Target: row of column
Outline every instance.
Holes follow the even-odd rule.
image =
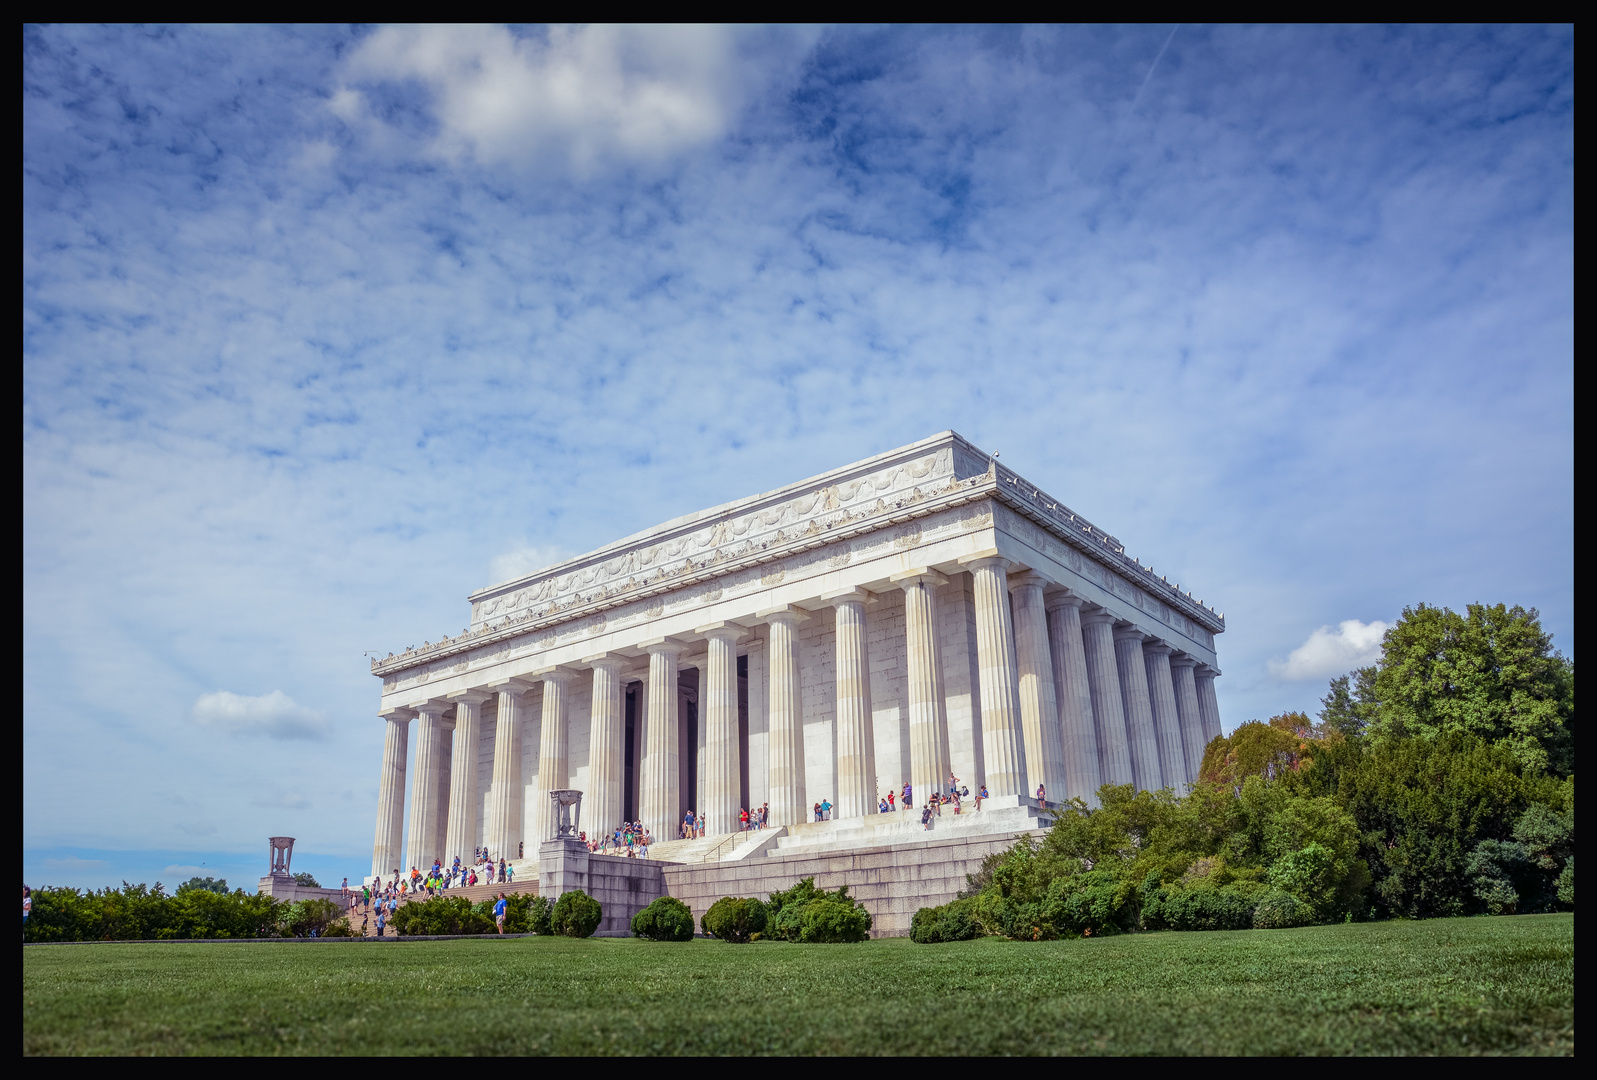
[[[1150,790],[1194,780],[1206,744],[1221,732],[1212,670],[1069,593],[1044,594],[1045,580],[1029,571],[1010,575],[1006,559],[987,556],[960,561],[973,577],[984,780],[992,796],[1031,796],[1042,783],[1053,801],[1079,796],[1092,802],[1101,783],[1128,784]],[[476,747],[488,691],[471,691],[388,713],[372,873],[382,874],[470,852],[479,834],[477,764],[472,750],[454,754],[450,743]],[[905,633],[911,782],[919,794],[940,789],[951,769],[935,591],[947,578],[922,568],[891,578],[905,592]],[[854,589],[822,597],[836,611],[837,818],[875,814],[877,796],[865,611],[872,594]],[[665,638],[642,643],[649,666],[638,692],[641,821],[659,838],[674,837],[680,808],[678,659],[688,646]],[[772,825],[807,821],[798,628],[809,612],[788,606],[757,613],[769,628],[769,801]],[[698,628],[708,647],[700,688],[706,758],[699,806],[714,833],[737,828],[740,785],[736,641],[748,631],[734,623]],[[604,654],[582,662],[593,671],[588,778],[582,819],[599,829],[614,827],[623,814],[624,658]],[[493,686],[498,710],[485,837],[489,850],[511,857],[521,840],[520,718],[528,682],[517,679]],[[550,792],[570,782],[567,738],[570,685],[576,669],[560,667],[533,676],[543,687],[535,814],[540,838]],[[400,852],[407,742],[413,712],[419,725],[408,843]]]

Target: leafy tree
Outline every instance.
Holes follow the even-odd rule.
[[[1573,772],[1573,664],[1552,648],[1551,635],[1543,630],[1536,609],[1470,604],[1464,615],[1423,604],[1404,610],[1402,618],[1387,632],[1373,688],[1379,706],[1367,733],[1373,739],[1435,738],[1444,733],[1465,733],[1508,748],[1523,769],[1567,776]]]
[[[224,895],[228,894],[229,890],[226,879],[196,876],[179,885],[175,895],[180,895],[193,890],[201,890]]]
[[[1356,737],[1362,734],[1375,718],[1377,710],[1375,691],[1376,668],[1371,665],[1331,680],[1328,694],[1323,698],[1320,719],[1321,728],[1327,733],[1335,732],[1346,737]]]
[[[310,888],[320,888],[319,884],[312,874],[307,872],[302,872],[293,874],[293,879],[299,886]]]
[[[1216,737],[1206,748],[1199,775],[1200,779],[1210,783],[1240,785],[1246,777],[1255,776],[1270,780],[1298,770],[1305,759],[1313,726],[1303,713],[1291,713],[1273,718],[1267,723],[1252,721],[1240,725],[1228,736]]]
[[[806,915],[812,903],[824,901],[859,910],[860,916],[851,916],[846,920],[840,915],[821,908],[810,914],[810,925],[818,926],[817,919],[840,928],[861,922],[866,932],[872,924],[870,915],[859,902],[850,897],[846,884],[831,892],[815,886],[813,877],[805,877],[786,890],[769,894],[766,937],[779,938],[794,942],[805,940]],[[830,930],[812,929],[810,940],[823,940],[815,935],[830,933]]]

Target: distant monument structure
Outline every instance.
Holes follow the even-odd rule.
[[[293,881],[290,867],[295,837],[272,837],[268,840],[271,866],[268,876],[275,879],[280,878]]]
[[[673,895],[756,895],[754,870],[775,882],[793,872],[829,874],[846,853],[884,852],[881,872],[877,932],[905,933],[912,907],[952,899],[970,862],[1048,823],[1044,809],[1078,796],[1092,805],[1101,784],[1181,788],[1195,780],[1206,744],[1222,731],[1214,685],[1223,615],[1127,552],[1124,544],[951,430],[764,494],[683,516],[557,565],[471,593],[468,628],[372,661],[385,731],[371,874],[386,877],[478,855],[512,859],[528,846],[580,839],[575,795],[590,843],[638,821],[655,839],[649,858]],[[767,829],[743,832],[744,815],[765,809]],[[678,864],[696,864],[694,880],[671,883]],[[689,813],[702,837],[679,841]]]

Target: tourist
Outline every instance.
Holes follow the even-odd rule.
[[[769,827],[769,803],[764,803],[761,808],[760,815],[760,828],[764,829]]]
[[[822,820],[830,820],[830,815],[834,805],[827,799],[823,797],[821,805]]]
[[[24,939],[25,939],[28,920],[31,913],[32,904],[31,895],[31,889],[24,883],[23,912],[23,923]]]
[[[747,831],[749,828],[749,810],[745,807],[740,807],[739,819],[740,827],[740,831]]]
[[[1046,789],[1044,784],[1039,783],[1036,794],[1040,809],[1047,810],[1047,806]]]
[[[380,938],[384,936],[387,919],[386,912],[379,906],[377,917],[376,926],[377,936]]]
[[[503,884],[507,882],[507,862],[502,856],[499,861],[498,871],[499,879],[499,883]]]
[[[932,828],[931,819],[932,821],[932,809],[930,805],[926,805],[923,809],[921,816],[921,822],[924,829],[929,830]]]
[[[501,936],[505,933],[505,926],[507,902],[505,893],[501,892],[498,899],[493,908],[494,919],[497,931]]]
[[[822,820],[822,812],[820,803],[816,802],[813,806],[814,821],[818,822]]]
[[[884,814],[888,813],[888,803],[886,797],[880,797],[878,809],[879,814]]]
[[[907,781],[903,785],[901,795],[901,800],[905,809],[910,809],[913,805],[912,795],[913,791],[911,783]]]
[[[890,789],[886,796],[888,812],[892,812],[896,811],[895,797],[896,793]]]
[[[976,810],[980,811],[981,807],[982,801],[990,797],[986,784],[981,784],[975,800]]]

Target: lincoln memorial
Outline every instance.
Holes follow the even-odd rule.
[[[1218,734],[1215,640],[1225,617],[1126,552],[1124,544],[951,431],[779,489],[678,518],[547,569],[471,593],[468,629],[373,661],[385,731],[372,872],[383,876],[486,849],[497,857],[534,859],[551,832],[550,791],[581,791],[580,825],[593,837],[638,819],[662,842],[674,839],[689,809],[707,821],[704,839],[658,844],[655,858],[704,863],[910,844],[966,836],[1004,839],[1046,823],[1036,798],[1088,800],[1106,783],[1157,789],[1193,781],[1206,743]],[[985,784],[991,798],[923,826],[922,803],[954,776],[974,794]],[[910,784],[915,810],[879,814],[881,798]],[[740,833],[740,811],[768,805],[771,829]],[[832,803],[829,821],[814,822],[814,804]]]

